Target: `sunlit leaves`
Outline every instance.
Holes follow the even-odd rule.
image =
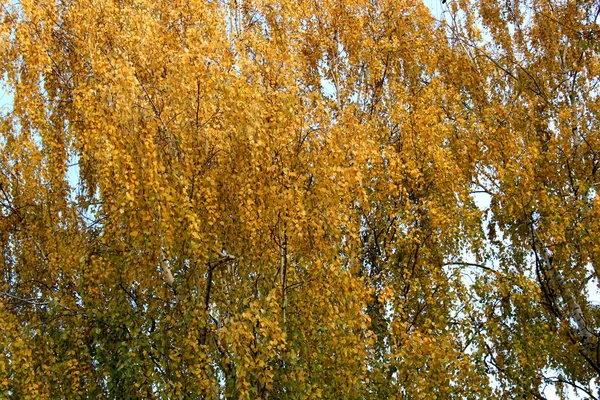
[[[568,4],[552,7],[540,2],[449,4],[455,18],[437,22],[419,1],[212,2],[208,1],[25,1],[2,5],[0,69],[15,100],[1,116],[0,235],[2,246],[0,391],[8,397],[407,398],[483,398],[510,394],[539,395],[551,369],[561,373],[569,383],[589,381],[595,364],[589,336],[600,322],[600,314],[586,296],[587,284],[595,282],[600,245],[593,232],[597,231],[597,60],[592,13]],[[477,207],[474,192],[491,201],[485,213]]]

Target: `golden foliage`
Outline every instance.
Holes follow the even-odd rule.
[[[550,3],[538,1],[449,1],[439,21],[417,0],[346,1],[312,0],[298,2],[169,0],[3,1],[0,13],[0,71],[12,100],[0,119],[0,231],[2,274],[0,285],[0,397],[27,398],[513,398],[541,398],[546,384],[575,388],[592,396],[600,368],[598,334],[600,315],[588,292],[599,274],[598,125],[598,6],[591,1]]]

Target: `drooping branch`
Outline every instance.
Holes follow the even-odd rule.
[[[282,310],[283,322],[285,326],[286,320],[287,296],[287,260],[287,235],[284,231],[283,236],[283,240],[280,246],[280,263],[281,273],[280,277],[281,279],[282,301]]]
[[[204,308],[207,313],[209,312],[211,290],[212,290],[213,273],[217,267],[221,266],[230,261],[236,260],[234,256],[220,251],[218,259],[212,262],[208,262],[207,269],[206,287],[205,291],[204,304]],[[207,329],[207,325],[204,326],[203,332],[200,339],[200,344],[206,344]]]
[[[477,263],[465,262],[459,261],[455,261],[457,262],[447,262],[442,265],[445,266],[458,266],[473,267],[485,270],[497,274],[501,274],[501,272],[494,269],[485,265]]]

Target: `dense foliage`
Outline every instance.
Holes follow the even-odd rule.
[[[600,367],[600,307],[592,300],[600,275],[599,118],[600,4],[591,0],[447,0],[436,19],[419,0],[151,0],[2,0],[0,11],[0,71],[11,100],[0,114],[0,398],[244,398],[411,399],[546,398],[548,384],[560,395],[596,398]]]

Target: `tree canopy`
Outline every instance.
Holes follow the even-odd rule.
[[[600,4],[591,0],[447,0],[436,18],[420,0],[2,0],[0,11],[0,75],[12,102],[0,111],[0,397],[20,398],[435,399],[545,399],[550,385],[559,397],[597,398],[600,373],[600,300],[596,292],[600,277],[600,88]]]

